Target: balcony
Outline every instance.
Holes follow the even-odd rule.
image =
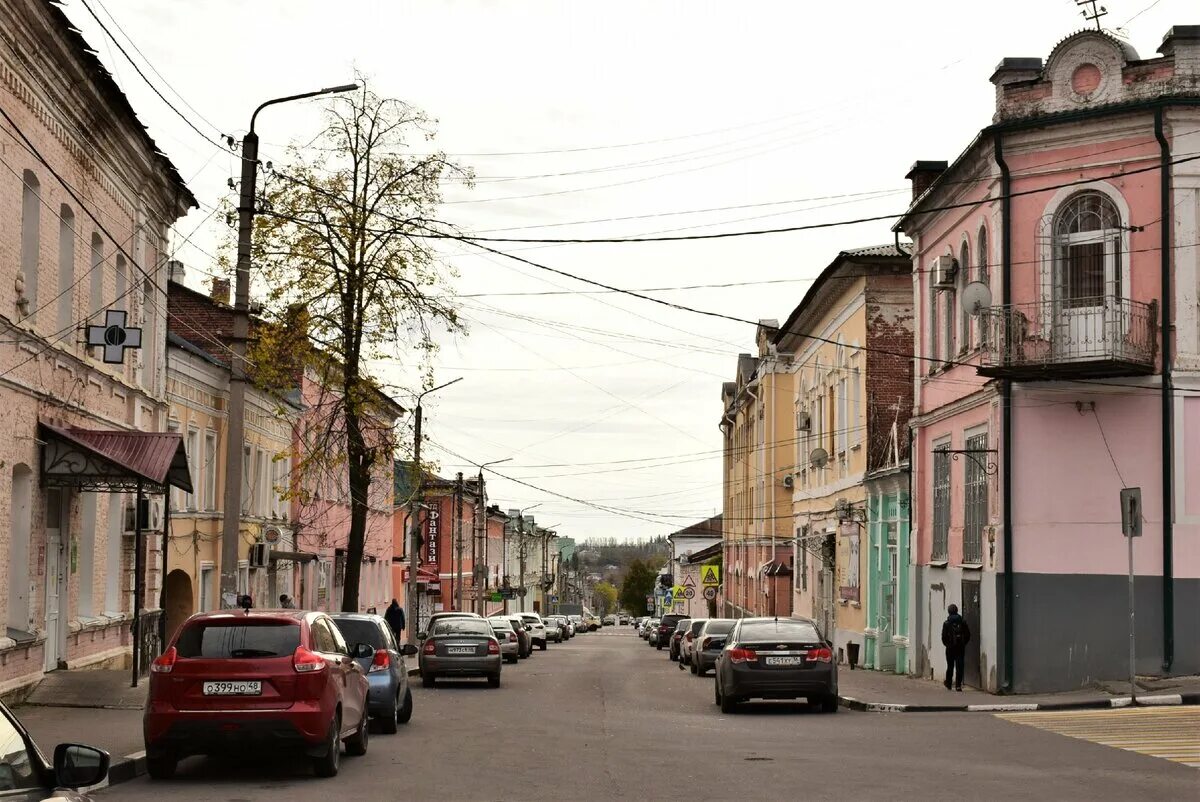
[[[1155,370],[1157,302],[1144,303],[1107,295],[990,307],[980,313],[980,322],[986,341],[979,370],[980,375],[1024,381],[1057,379],[1100,378],[1151,374]]]

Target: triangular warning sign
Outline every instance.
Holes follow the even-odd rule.
[[[685,579],[684,583],[683,583],[685,587],[694,587],[695,583],[691,576],[687,576]]]
[[[715,566],[705,566],[702,575],[702,583],[706,585],[718,585],[719,583]]]

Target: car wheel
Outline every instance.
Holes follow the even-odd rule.
[[[723,714],[732,714],[738,712],[738,703],[736,699],[727,695],[721,695],[719,705],[720,703],[720,709]]]
[[[663,648],[661,644],[655,644],[656,650],[660,650]]]
[[[401,702],[398,692],[390,709],[377,719],[379,731],[384,734],[395,734],[397,731],[397,723]]]
[[[698,676],[700,672],[699,673],[698,667],[695,661],[691,661],[690,666],[690,672],[694,675]]]
[[[339,736],[341,720],[340,713],[336,713],[331,723],[325,753],[318,757],[313,759],[313,765],[314,773],[320,777],[333,777],[337,775],[339,770],[341,745]]]
[[[489,675],[487,679],[489,687],[496,688],[500,687],[501,676],[499,671],[495,673]]]
[[[672,651],[669,655],[669,658],[672,662],[681,660],[678,654]]]
[[[435,676],[431,674],[428,675],[422,674],[422,686],[426,688],[430,688],[434,687],[435,683]]]
[[[714,683],[714,704],[720,705],[722,700],[720,690],[719,683]]]
[[[839,701],[837,695],[831,695],[822,699],[820,708],[822,713],[832,714],[838,712],[839,706]]]
[[[504,655],[504,662],[509,664],[513,664],[517,663],[518,659],[517,655]]]
[[[158,780],[170,779],[175,773],[178,761],[173,755],[166,754],[153,757],[147,756],[146,765],[148,775],[153,779]]]
[[[357,730],[351,737],[346,740],[346,748],[347,754],[355,756],[361,756],[366,754],[368,749],[369,733],[369,718],[364,707],[364,711]]]
[[[539,649],[544,652],[547,648],[547,644],[546,641],[542,641],[539,645]]]
[[[404,698],[400,708],[397,714],[397,722],[400,724],[407,724],[411,720],[413,709],[413,703],[411,691],[406,689]]]

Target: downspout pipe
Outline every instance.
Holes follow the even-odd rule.
[[[1003,634],[1004,678],[1001,689],[1008,694],[1014,691],[1015,641],[1015,582],[1012,495],[1012,438],[1013,424],[1012,385],[1010,379],[1002,379],[1001,384],[1001,487],[1003,524],[1002,531],[1003,565]],[[1000,172],[1001,220],[1001,302],[1005,307],[1011,304],[1012,283],[1011,278],[1011,203],[1012,183],[1010,170],[1004,159],[1002,134],[997,130],[994,139],[994,157]]]
[[[1162,581],[1163,671],[1170,671],[1174,660],[1174,589],[1173,585],[1174,449],[1174,410],[1173,405],[1172,346],[1173,326],[1172,311],[1171,237],[1172,227],[1171,184],[1171,154],[1170,145],[1164,134],[1164,107],[1157,106],[1154,115],[1154,134],[1160,148],[1160,207],[1161,349],[1162,356],[1161,409],[1162,501],[1163,514],[1162,533]]]

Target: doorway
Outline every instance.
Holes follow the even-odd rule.
[[[69,539],[67,502],[68,494],[58,488],[46,489],[45,580],[46,589],[45,616],[44,671],[52,671],[61,668],[65,654],[65,630],[61,618],[61,604],[66,595],[66,561],[64,557],[64,544]]]
[[[170,642],[180,625],[194,612],[193,605],[193,591],[191,578],[185,571],[177,569],[169,572],[166,578],[164,592],[165,599],[166,643]]]
[[[976,688],[981,687],[980,650],[980,591],[981,585],[978,580],[962,580],[962,608],[961,613],[971,633],[971,639],[966,646],[964,672],[965,684]]]

